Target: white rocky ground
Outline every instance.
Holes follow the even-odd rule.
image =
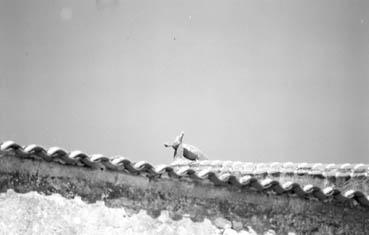
[[[200,223],[194,223],[190,219],[185,218],[179,221],[174,221],[169,218],[167,213],[163,212],[159,218],[155,219],[152,218],[142,211],[137,214],[131,214],[123,209],[111,208],[105,207],[103,202],[98,202],[94,204],[88,204],[77,198],[70,200],[64,198],[59,195],[44,196],[34,192],[23,194],[19,194],[9,189],[8,192],[0,194],[0,234],[90,234],[151,234],[169,235],[176,234],[202,234],[206,235],[213,234],[256,234],[252,229],[238,232],[230,228],[226,221],[219,220],[212,223],[208,220]],[[268,234],[274,234],[272,231]]]

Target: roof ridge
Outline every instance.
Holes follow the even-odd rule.
[[[252,188],[258,191],[270,191],[276,194],[293,194],[303,198],[315,198],[324,201],[333,201],[342,203],[350,201],[355,202],[362,206],[369,207],[369,196],[362,191],[351,189],[344,191],[331,186],[325,187],[319,187],[312,184],[302,185],[293,181],[289,181],[282,184],[280,180],[268,178],[260,179],[251,175],[238,175],[234,173],[233,168],[227,171],[215,168],[214,163],[219,164],[224,167],[227,164],[234,167],[241,162],[202,161],[200,162],[191,162],[187,164],[175,164],[154,166],[144,161],[133,162],[123,157],[119,157],[107,158],[100,154],[88,155],[80,151],[76,151],[68,152],[61,148],[57,147],[52,147],[47,150],[41,146],[35,145],[22,146],[12,141],[6,141],[0,144],[0,158],[2,155],[54,162],[61,164],[104,170],[117,171],[138,175],[139,174],[154,177],[160,177],[167,173],[169,177],[184,178],[188,178],[196,180],[207,180],[216,185],[229,185],[241,188],[246,187]],[[328,164],[319,164],[309,168],[308,163],[300,163],[292,174],[299,174],[299,169],[321,169],[320,166],[323,166],[323,171],[331,172],[332,168],[336,173],[334,177],[347,176],[345,173],[350,172],[349,176],[356,177],[363,177],[368,178],[368,165],[362,164],[353,165],[349,164],[336,165]],[[254,173],[259,169],[264,169],[260,166],[266,166],[266,163],[251,163],[251,166],[256,166]],[[295,169],[293,163],[285,163],[281,169]],[[271,163],[266,169],[278,168],[275,163]],[[286,171],[287,175],[291,171]],[[207,168],[204,166],[211,166]]]

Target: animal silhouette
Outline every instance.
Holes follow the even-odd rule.
[[[194,146],[188,144],[184,144],[183,142],[184,132],[181,132],[179,136],[177,136],[172,144],[166,143],[163,145],[166,147],[172,147],[174,150],[174,154],[173,158],[176,159],[181,158],[185,158],[192,161],[202,160],[206,160],[207,158],[203,152],[198,148]]]

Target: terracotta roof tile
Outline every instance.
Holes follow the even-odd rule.
[[[321,188],[312,184],[302,185],[295,182],[288,182],[282,183],[276,179],[268,178],[268,174],[272,174],[279,172],[298,175],[303,174],[323,175],[326,177],[367,177],[369,169],[368,165],[362,164],[344,164],[340,165],[332,164],[314,164],[302,163],[298,164],[292,163],[260,163],[256,164],[250,163],[213,161],[191,162],[179,164],[153,166],[145,161],[133,162],[123,157],[117,157],[109,158],[99,154],[90,156],[80,151],[74,151],[70,152],[58,147],[52,147],[47,150],[37,145],[21,146],[12,141],[6,141],[0,144],[0,154],[6,154],[16,157],[56,162],[62,164],[112,171],[123,171],[127,173],[155,176],[159,177],[167,173],[171,177],[184,178],[202,180],[207,180],[216,185],[231,185],[241,188],[251,188],[261,192],[271,192],[277,194],[287,194],[309,199],[314,198],[323,201],[327,200],[330,201],[343,202],[350,201],[369,209],[369,197],[364,192],[350,189],[342,190],[329,186]],[[254,176],[260,174],[267,174],[266,178],[261,179]]]

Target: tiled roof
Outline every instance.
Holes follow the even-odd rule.
[[[342,164],[333,164],[311,163],[296,163],[288,162],[282,163],[278,162],[266,163],[238,162],[240,161],[221,161],[217,160],[215,161],[205,160],[203,161],[181,161],[173,162],[172,167],[189,167],[199,169],[211,168],[215,171],[224,172],[231,172],[236,175],[262,175],[266,176],[267,175],[271,176],[279,174],[294,175],[307,175],[319,177],[337,177],[335,178],[344,177],[354,178],[357,177],[369,177],[369,164],[352,164],[348,163]]]
[[[12,141],[6,141],[0,144],[0,157],[5,154],[21,158],[27,158],[76,166],[109,171],[124,172],[124,173],[154,177],[161,177],[164,173],[172,177],[199,180],[207,180],[216,185],[231,185],[240,188],[247,188],[254,189],[261,192],[270,192],[280,195],[284,194],[293,195],[307,199],[317,199],[322,201],[343,203],[348,202],[359,205],[365,208],[369,208],[369,196],[362,191],[349,189],[344,191],[331,186],[322,188],[311,184],[304,185],[294,182],[281,182],[272,178],[267,178],[268,174],[272,175],[277,173],[296,174],[309,174],[318,175],[323,177],[334,176],[362,177],[367,181],[369,169],[368,165],[360,164],[354,165],[346,164],[338,165],[330,164],[326,165],[320,164],[309,164],[305,163],[301,164],[285,163],[258,164],[234,162],[210,161],[203,161],[187,163],[155,166],[143,161],[137,162],[133,162],[123,157],[119,157],[109,158],[102,155],[88,155],[80,151],[76,151],[68,152],[58,147],[52,147],[47,150],[37,145],[21,146]],[[265,178],[256,177],[259,174],[267,174]]]

